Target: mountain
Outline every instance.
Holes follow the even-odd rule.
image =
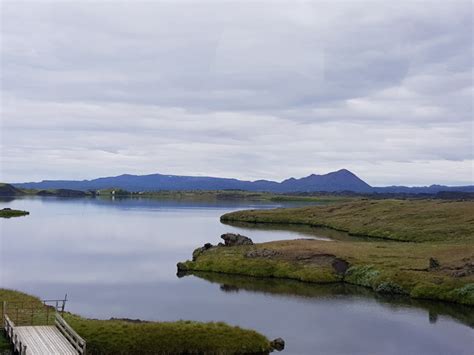
[[[223,190],[230,189],[254,191],[287,192],[312,192],[319,191],[334,192],[338,191],[371,192],[370,186],[348,170],[343,169],[338,171],[323,175],[312,175],[299,179],[291,178],[280,183],[266,180],[248,181],[226,178],[169,175],[156,174],[146,175],[131,175],[127,174],[114,177],[107,177],[90,180],[75,181],[71,180],[45,180],[41,182],[21,183],[14,184],[17,188],[40,189],[71,189],[84,191],[111,188],[117,188],[135,192],[140,191],[175,190]]]
[[[323,175],[317,175],[313,174],[307,177],[296,179],[292,178],[284,181],[278,187],[280,192],[292,192],[315,191],[326,191],[330,192],[339,191],[367,192],[371,192],[372,187],[351,172],[345,169],[341,169],[341,170]]]
[[[22,195],[23,193],[22,191],[9,184],[0,183],[0,196],[13,196]]]
[[[400,194],[416,194],[420,193],[433,194],[444,191],[474,192],[474,186],[451,187],[439,185],[435,185],[420,187],[392,186],[386,187],[372,187],[347,169],[342,169],[337,171],[322,175],[313,174],[299,179],[290,178],[281,182],[265,180],[249,181],[227,178],[184,176],[159,174],[141,175],[131,175],[127,174],[113,177],[106,177],[90,180],[46,180],[39,182],[21,183],[13,184],[16,188],[39,189],[43,190],[60,189],[79,190],[83,191],[115,188],[133,192],[146,191],[173,190],[230,190],[263,191],[282,193],[297,192],[338,192],[349,191],[359,193]]]

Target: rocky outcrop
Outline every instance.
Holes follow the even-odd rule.
[[[197,257],[207,250],[212,248],[214,246],[210,243],[205,243],[203,247],[198,248],[194,250],[193,255],[193,261],[196,261]]]
[[[227,233],[220,236],[224,240],[226,248],[227,247],[237,246],[244,245],[254,245],[253,241],[249,238],[245,236],[238,234],[231,233]]]

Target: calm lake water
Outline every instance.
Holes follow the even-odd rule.
[[[215,274],[202,274],[176,277],[176,263],[190,258],[193,250],[207,242],[218,244],[220,233],[235,232],[247,235],[257,242],[292,238],[345,237],[336,233],[308,228],[296,228],[289,230],[229,226],[219,223],[219,217],[224,213],[238,209],[278,207],[283,204],[263,204],[247,202],[200,203],[150,200],[111,200],[36,198],[23,198],[0,202],[0,206],[28,210],[31,214],[25,217],[0,220],[0,287],[14,288],[46,298],[60,298],[68,293],[68,310],[89,317],[100,318],[121,317],[168,321],[183,319],[206,321],[221,321],[258,330],[270,338],[284,337],[287,346],[283,354],[474,354],[474,309],[455,305],[378,296],[365,289],[341,286],[321,286],[282,280],[264,280]]]

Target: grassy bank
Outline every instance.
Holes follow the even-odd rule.
[[[270,343],[265,337],[257,332],[227,325],[223,323],[204,323],[187,321],[167,322],[149,322],[118,320],[102,320],[88,319],[72,314],[65,314],[64,318],[87,342],[88,354],[181,354],[267,354],[270,350]],[[0,301],[15,302],[27,302],[41,305],[39,298],[16,291],[0,289]],[[0,352],[5,340],[0,334]]]
[[[314,206],[286,209],[240,211],[223,215],[220,219],[224,222],[275,223],[280,224],[296,224],[327,227],[345,231],[357,235],[389,239],[400,241],[429,242],[474,242],[474,201],[403,200],[361,200],[346,203],[334,204],[326,206]]]
[[[16,210],[5,208],[4,209],[0,209],[0,218],[8,218],[24,216],[29,215],[29,212],[20,210]]]
[[[472,271],[474,263],[474,246],[470,245],[450,244],[362,242],[331,242],[312,240],[293,240],[263,243],[249,246],[223,247],[214,247],[200,254],[195,260],[180,264],[181,270],[194,271],[217,272],[259,277],[284,278],[307,282],[324,283],[342,282],[367,287],[381,293],[409,295],[414,298],[448,301],[474,306],[474,275]],[[434,258],[439,263],[438,267],[430,267],[430,258]]]
[[[66,321],[82,336],[87,340],[88,353],[93,354],[186,354],[192,353],[201,354],[258,354],[269,353],[269,343],[267,339],[256,332],[230,326],[223,323],[201,323],[188,321],[168,322],[143,322],[139,323],[119,320],[92,320],[70,315],[65,315]]]

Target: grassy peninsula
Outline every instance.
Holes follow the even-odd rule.
[[[267,223],[280,224],[296,224],[331,228],[348,232],[353,235],[364,236],[401,241],[422,242],[465,242],[474,243],[474,201],[409,200],[388,200],[364,200],[334,204],[326,206],[313,206],[298,208],[286,208],[267,210],[254,210],[240,211],[223,215],[220,221],[227,222]]]
[[[271,350],[270,342],[262,335],[254,331],[228,325],[224,323],[204,323],[188,321],[166,322],[155,322],[120,320],[106,320],[86,319],[74,314],[66,313],[63,318],[87,341],[87,350],[88,354],[186,354],[268,354]],[[5,289],[0,289],[0,304],[4,301],[11,302],[23,302],[38,306],[42,304],[39,298],[16,291]],[[3,333],[0,331],[0,351],[9,349],[9,345]]]
[[[259,223],[300,224],[328,227],[347,231],[353,235],[369,236],[377,239],[358,241],[340,241],[294,240],[228,247],[214,247],[196,254],[194,260],[180,264],[181,270],[215,272],[262,277],[285,278],[308,282],[323,283],[333,283],[342,282],[367,287],[381,293],[409,295],[414,298],[448,301],[474,306],[474,217],[474,202],[445,202],[426,200],[417,201],[405,200],[387,200],[377,201],[366,200],[325,206],[315,206],[291,209],[255,210],[236,212],[222,216],[222,220],[228,223],[233,221]]]

